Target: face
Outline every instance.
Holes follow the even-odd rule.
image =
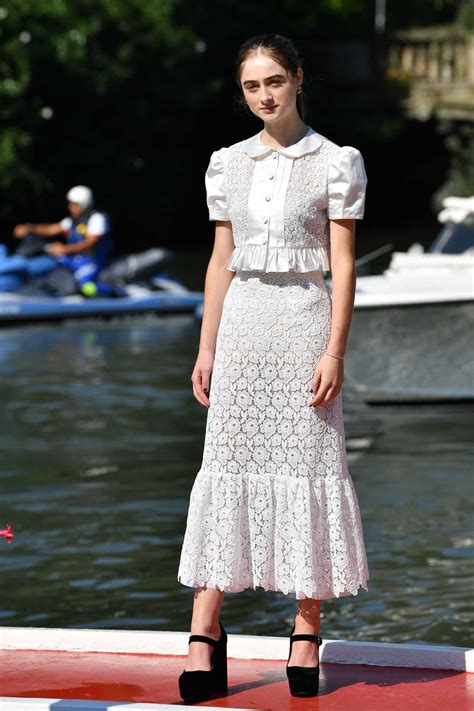
[[[303,73],[300,67],[295,76],[289,75],[286,69],[265,52],[260,50],[249,56],[242,66],[240,78],[244,98],[253,113],[267,123],[275,123],[297,111],[296,106],[297,91],[303,80]]]
[[[83,209],[78,203],[72,202],[68,202],[68,210],[70,214],[73,219],[76,219],[80,217],[84,210]]]

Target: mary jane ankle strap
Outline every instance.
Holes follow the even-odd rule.
[[[195,641],[205,642],[212,645],[212,646],[216,646],[218,644],[219,640],[215,640],[207,636],[203,635],[194,634],[189,636],[188,644]]]
[[[315,642],[319,645],[323,644],[322,643],[322,639],[319,635],[305,634],[294,634],[289,638],[293,641],[296,641],[303,640]]]

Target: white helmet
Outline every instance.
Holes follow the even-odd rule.
[[[85,210],[90,209],[93,204],[93,194],[90,188],[85,186],[79,185],[74,187],[69,190],[66,196],[67,200],[78,204]]]

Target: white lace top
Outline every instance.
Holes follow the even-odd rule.
[[[234,272],[238,269],[270,272],[330,270],[329,220],[347,218],[362,219],[364,215],[365,195],[367,180],[363,159],[359,150],[351,146],[340,146],[308,127],[306,135],[297,143],[278,150],[270,147],[260,140],[261,133],[212,153],[205,179],[210,220],[231,220],[235,247],[226,268]]]

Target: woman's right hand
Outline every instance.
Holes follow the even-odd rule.
[[[200,403],[206,407],[209,407],[210,401],[208,396],[210,387],[210,378],[214,361],[214,355],[209,352],[204,351],[199,353],[191,378],[193,385],[193,392],[195,397]]]

